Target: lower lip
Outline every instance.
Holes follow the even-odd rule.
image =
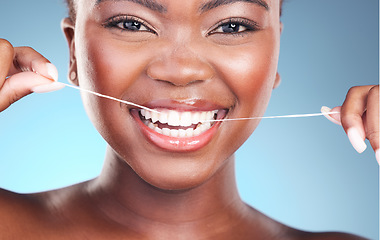
[[[139,116],[138,110],[134,109],[130,112],[137,123],[144,136],[152,143],[158,147],[172,152],[186,152],[195,151],[200,149],[207,145],[212,139],[218,128],[221,122],[217,122],[209,129],[201,134],[197,136],[185,138],[172,137],[157,133],[157,132],[151,129],[142,122]]]

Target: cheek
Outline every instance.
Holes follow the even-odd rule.
[[[123,45],[122,43],[118,43],[111,40],[103,40],[99,42],[90,38],[86,47],[87,51],[87,60],[83,67],[88,70],[85,72],[87,80],[80,83],[88,85],[92,90],[106,94],[117,98],[121,98],[126,90],[141,78],[143,72],[146,65],[147,60],[143,51],[139,50],[139,48]]]
[[[139,92],[144,92],[137,86],[141,85],[140,80],[144,81],[144,75],[146,63],[148,60],[145,48],[142,48],[141,45],[135,44],[131,46],[117,40],[109,38],[104,34],[100,39],[92,28],[87,26],[88,32],[82,31],[78,31],[77,49],[81,50],[77,53],[78,75],[80,87],[86,89],[117,98],[139,103],[145,102],[135,98],[143,95],[134,93]],[[82,97],[84,106],[89,117],[99,132],[110,145],[115,145],[114,142],[126,142],[131,139],[124,137],[130,135],[135,130],[126,122],[131,121],[127,106],[116,101],[103,98],[82,92]]]
[[[219,56],[215,59],[224,59],[223,61],[219,61],[218,63],[222,77],[237,99],[236,108],[244,111],[239,114],[244,114],[240,117],[259,116],[261,116],[264,112],[268,103],[272,90],[277,70],[278,52],[278,47],[276,41],[267,38],[265,44],[253,44],[238,50],[232,49],[229,51],[224,51],[223,56]]]
[[[274,32],[268,32],[269,36],[265,34],[262,40],[248,44],[233,47],[229,47],[224,50],[213,51],[213,57],[215,66],[218,66],[218,73],[235,97],[235,105],[230,114],[229,118],[234,118],[257,117],[263,116],[269,101],[276,75],[279,50],[279,42]],[[226,147],[231,146],[231,141],[234,145],[233,149],[239,148],[251,134],[260,122],[259,120],[252,120],[248,121],[224,122],[227,127],[226,134],[230,140],[225,143]]]
[[[80,87],[87,89],[116,98],[138,103],[144,103],[143,94],[136,94],[136,92],[144,92],[143,86],[146,81],[145,69],[150,55],[147,47],[140,43],[132,44],[127,44],[121,41],[113,39],[105,34],[102,38],[96,37],[96,31],[88,27],[89,30],[78,37],[77,48],[82,50],[77,54],[78,74]],[[101,119],[108,118],[125,117],[126,106],[114,101],[84,93],[82,96],[85,107],[91,119],[96,123]],[[122,113],[125,116],[117,116]]]

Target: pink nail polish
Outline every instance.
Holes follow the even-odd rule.
[[[338,121],[329,114],[327,114],[331,112],[331,109],[325,106],[322,106],[321,111],[321,112],[327,119],[336,124],[341,125],[342,125],[341,122]]]
[[[360,136],[359,131],[355,128],[349,128],[347,131],[347,133],[349,140],[354,148],[358,153],[360,153],[364,152],[367,147],[367,146],[364,141],[364,139]]]
[[[380,149],[377,149],[375,152],[375,156],[378,163],[380,166]]]
[[[45,93],[59,90],[65,87],[65,85],[59,82],[52,82],[52,83],[41,85],[34,87],[30,90],[35,93]]]
[[[54,81],[58,81],[58,72],[56,67],[51,63],[46,63],[47,71],[49,75]]]

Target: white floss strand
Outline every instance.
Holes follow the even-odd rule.
[[[288,118],[298,118],[311,117],[327,115],[332,114],[337,114],[340,112],[329,112],[327,113],[320,113],[302,114],[283,115],[279,116],[266,116],[260,117],[242,118],[228,119],[210,120],[204,122],[217,122],[230,121],[249,120],[268,119]]]
[[[233,121],[251,120],[264,119],[269,119],[290,118],[298,118],[311,117],[327,115],[334,114],[338,114],[341,112],[324,112],[322,113],[300,114],[285,115],[277,116],[270,116],[256,117],[246,118],[224,119],[213,120],[203,121],[206,122],[214,122]],[[138,104],[123,100],[112,97],[85,89],[75,86],[64,83],[61,83],[64,85],[68,87],[82,91],[93,94],[97,96],[105,98],[123,103],[129,105],[133,106],[153,112],[160,113],[157,111]]]
[[[63,83],[62,84],[68,87],[72,88],[89,93],[93,94],[97,96],[105,98],[116,101],[129,105],[137,107],[143,109],[153,112],[159,113],[158,111],[148,108],[144,106],[127,101],[119,99],[109,96],[95,92],[75,86]]]

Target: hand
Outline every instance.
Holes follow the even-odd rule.
[[[335,123],[342,125],[351,143],[357,152],[361,153],[366,149],[365,138],[367,138],[375,152],[376,158],[380,165],[379,126],[379,85],[371,85],[369,86],[362,86],[352,87],[347,94],[346,98],[342,106],[336,107],[331,110],[325,107],[322,108],[322,112],[326,113],[330,111],[339,112],[338,114],[324,115],[330,120]]]
[[[57,83],[58,75],[56,67],[40,54],[31,48],[27,47],[19,47],[15,48],[6,40],[0,38],[0,112],[4,110],[21,98],[33,92],[44,92],[57,90],[63,87],[62,85]]]

